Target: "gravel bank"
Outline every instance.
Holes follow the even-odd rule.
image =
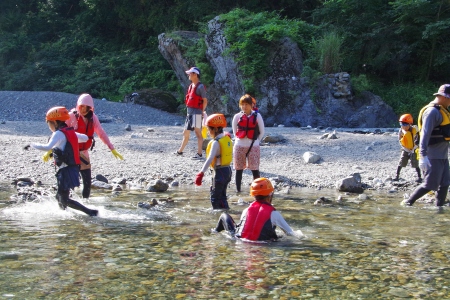
[[[409,167],[403,169],[401,175],[403,179],[399,184],[394,185],[387,179],[394,175],[400,154],[400,150],[396,135],[391,129],[386,134],[355,134],[343,129],[336,129],[338,139],[318,139],[324,134],[324,130],[276,127],[265,129],[268,135],[278,134],[285,138],[285,142],[261,146],[261,176],[277,179],[279,187],[292,186],[314,188],[334,188],[336,181],[356,172],[360,173],[365,187],[385,191],[412,190],[416,176],[415,171]],[[98,140],[95,148],[92,153],[93,176],[100,173],[109,179],[124,177],[129,181],[141,179],[172,178],[182,185],[192,185],[195,176],[204,162],[190,159],[195,152],[196,142],[193,133],[182,158],[173,154],[180,144],[183,128],[174,124],[184,122],[184,116],[166,113],[149,107],[95,100],[95,112],[110,122],[102,124],[112,142],[126,160],[122,161],[116,160],[105,145]],[[0,110],[1,115],[0,134],[1,147],[0,156],[0,181],[9,182],[18,177],[25,176],[47,183],[54,183],[54,166],[41,160],[42,153],[34,149],[26,151],[21,148],[31,142],[45,142],[51,134],[43,120],[46,111],[52,106],[63,105],[70,108],[75,106],[77,95],[48,92],[0,92],[2,103]],[[301,156],[307,151],[314,151],[323,158],[316,164],[306,164]],[[243,178],[244,187],[251,182],[251,173],[245,170]],[[126,124],[131,124],[131,131],[125,131]],[[377,178],[384,182],[376,184]],[[234,183],[229,190],[234,191]],[[203,188],[207,188],[208,184],[204,183]],[[207,183],[210,176],[205,176]]]

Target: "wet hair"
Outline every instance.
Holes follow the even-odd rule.
[[[239,105],[243,105],[241,104],[246,103],[250,105],[251,106],[253,106],[253,97],[248,94],[246,94],[242,96],[239,101]]]

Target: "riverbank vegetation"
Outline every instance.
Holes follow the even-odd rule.
[[[207,21],[218,15],[229,24],[226,34],[231,44],[231,51],[238,53],[238,61],[245,76],[246,86],[250,86],[259,76],[270,71],[266,63],[267,48],[272,41],[287,36],[297,42],[304,55],[305,75],[312,77],[331,72],[345,71],[351,74],[355,91],[368,90],[382,97],[398,113],[417,112],[439,85],[448,81],[450,73],[450,3],[445,0],[370,0],[366,1],[352,0],[296,0],[198,1],[76,0],[37,0],[21,1],[5,0],[0,2],[0,90],[62,91],[76,94],[88,91],[96,97],[120,100],[127,93],[146,88],[154,88],[183,93],[174,73],[159,52],[157,34],[178,30],[190,30],[205,33]],[[207,69],[204,47],[195,47],[189,52],[198,65]]]

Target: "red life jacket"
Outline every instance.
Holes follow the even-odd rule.
[[[274,227],[272,225],[270,218],[271,218],[271,214],[275,209],[271,204],[255,201],[249,206],[244,222],[242,231],[239,237],[254,241],[259,240],[268,240],[277,238]]]
[[[87,150],[94,147],[95,143],[94,138],[94,127],[92,118],[88,118],[87,121],[88,119],[87,125],[84,121],[82,116],[75,110],[74,111],[74,115],[76,116],[78,125],[76,131],[76,132],[84,134],[88,136],[88,141],[84,143],[79,143],[79,151]],[[94,140],[94,144],[93,146],[93,142]]]
[[[257,121],[257,112],[253,111],[250,115],[251,116],[247,116],[244,112],[238,121],[236,136],[241,139],[246,137],[246,136],[250,139],[255,140],[258,138],[259,134],[259,129]]]
[[[196,94],[197,87],[202,83],[198,82],[197,85],[191,84],[188,89],[185,99],[185,103],[187,107],[204,110],[203,109],[203,98],[200,96]]]
[[[64,155],[63,155],[65,159],[67,161],[63,161],[68,165],[75,165],[73,164],[79,165],[81,164],[78,147],[78,138],[73,127],[65,127],[60,129],[58,129],[62,132],[63,132],[67,140],[67,142],[64,150],[63,151]],[[65,157],[69,154],[74,157]],[[71,150],[68,148],[71,147]]]

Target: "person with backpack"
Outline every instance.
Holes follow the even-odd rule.
[[[450,112],[448,108],[450,105],[450,84],[445,84],[439,87],[438,93],[434,93],[435,99],[421,109],[418,119],[418,127],[420,131],[419,156],[419,166],[423,173],[424,177],[423,181],[413,192],[409,197],[401,202],[402,205],[412,206],[417,200],[431,191],[435,191],[436,206],[441,207],[444,205],[450,184],[450,175],[448,154],[450,138]]]
[[[224,114],[212,114],[206,118],[206,125],[208,129],[208,132],[212,139],[208,144],[206,151],[207,158],[201,170],[196,176],[195,183],[198,187],[201,185],[204,174],[209,167],[212,173],[212,183],[210,191],[210,198],[213,209],[229,209],[226,192],[228,184],[231,181],[232,173],[231,167],[233,146],[230,136],[222,131],[227,125],[227,124]]]
[[[91,166],[89,154],[89,150],[92,150],[95,145],[94,132],[98,135],[101,141],[108,146],[115,158],[123,160],[123,156],[118,152],[110,141],[107,134],[102,127],[98,118],[94,111],[94,102],[92,96],[86,93],[79,96],[76,108],[72,109],[69,114],[70,119],[67,121],[67,125],[74,128],[76,132],[88,135],[88,141],[79,144],[80,158],[81,162],[80,173],[82,177],[83,184],[82,197],[85,198],[89,198],[91,190],[91,181],[92,177],[91,172]]]
[[[256,105],[256,100],[248,94],[244,94],[239,100],[239,104],[241,111],[233,117],[232,124],[233,133],[235,137],[235,141],[233,150],[234,166],[236,173],[235,177],[236,191],[241,193],[241,187],[243,171],[246,167],[251,171],[253,176],[253,180],[260,177],[259,167],[260,165],[260,142],[264,134],[264,122],[262,117],[257,110],[253,110]]]
[[[417,127],[413,125],[413,118],[411,114],[403,114],[399,120],[401,128],[400,128],[398,133],[399,141],[402,150],[399,163],[397,169],[396,175],[393,181],[398,181],[400,174],[402,168],[406,167],[409,160],[412,166],[416,170],[418,178],[416,181],[418,183],[422,183],[421,171],[419,167],[416,150],[418,149],[419,139],[419,131]]]
[[[301,230],[294,231],[287,223],[281,214],[273,207],[272,203],[274,188],[270,180],[266,178],[258,178],[252,182],[250,189],[250,195],[254,197],[254,201],[242,212],[239,224],[236,224],[231,216],[227,213],[222,213],[217,224],[216,228],[212,229],[213,233],[219,232],[226,230],[229,235],[250,241],[275,241],[279,238],[275,230],[277,226],[287,235],[299,238],[305,238]]]
[[[75,200],[70,199],[70,190],[80,185],[79,176],[79,169],[80,161],[78,143],[88,141],[88,136],[76,132],[72,127],[68,127],[66,123],[69,119],[69,111],[64,107],[52,107],[46,114],[46,121],[49,128],[53,133],[47,144],[32,143],[30,146],[38,150],[47,151],[42,158],[46,163],[53,155],[55,166],[59,167],[56,174],[57,182],[57,192],[56,197],[60,208],[64,210],[68,207],[81,211],[90,216],[98,216],[98,210],[90,209]]]

